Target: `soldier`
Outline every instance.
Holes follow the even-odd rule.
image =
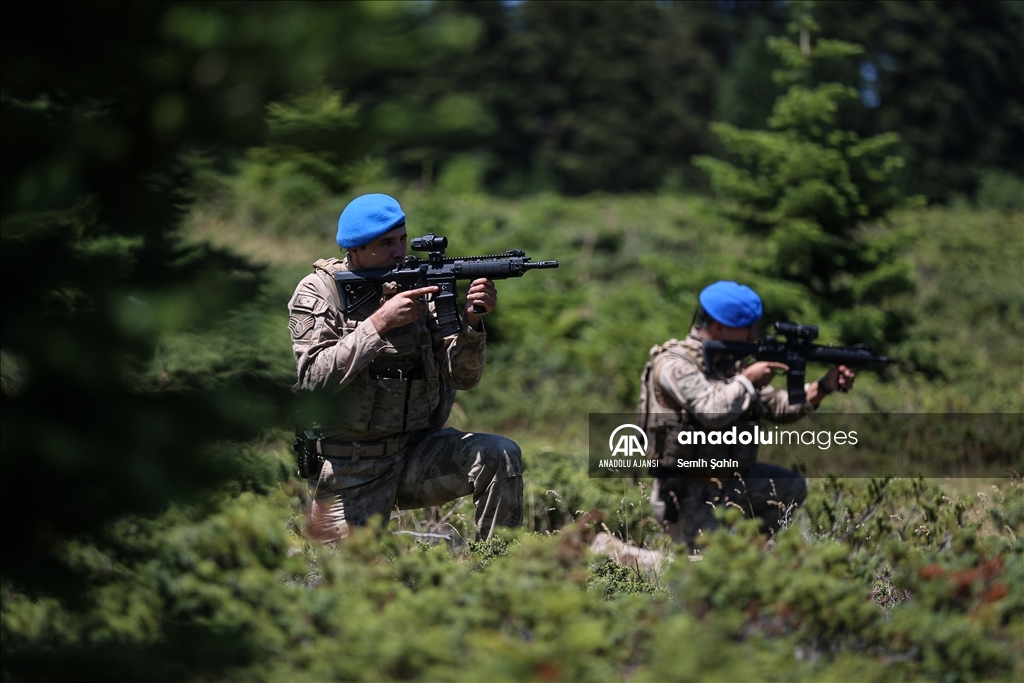
[[[642,372],[638,415],[655,455],[666,465],[679,459],[734,459],[741,465],[728,480],[657,477],[650,498],[656,518],[663,524],[675,543],[686,543],[692,553],[698,533],[711,531],[718,524],[713,512],[716,507],[737,507],[748,517],[761,519],[764,531],[774,534],[807,496],[806,481],[797,473],[777,466],[756,463],[757,444],[683,446],[676,437],[681,430],[723,430],[735,425],[750,430],[761,418],[780,423],[792,422],[815,410],[828,393],[852,388],[856,372],[842,365],[831,368],[823,377],[805,387],[808,403],[790,406],[787,393],[774,390],[770,384],[776,370],[788,370],[783,363],[762,361],[747,365],[739,361],[707,375],[703,354],[703,340],[747,342],[757,339],[756,324],[762,314],[762,301],[752,289],[734,282],[720,281],[705,288],[700,294],[699,322],[682,342],[674,339],[650,350],[650,360]]]
[[[435,506],[472,493],[475,506],[477,538],[490,537],[498,526],[514,527],[522,523],[523,495],[521,452],[516,443],[501,436],[464,432],[444,427],[458,390],[470,390],[479,383],[483,371],[486,335],[481,317],[495,309],[497,294],[492,280],[474,279],[468,290],[462,333],[441,337],[431,302],[424,302],[439,288],[427,287],[398,293],[367,304],[351,315],[343,315],[333,273],[345,270],[390,269],[405,260],[407,239],[405,215],[396,199],[377,193],[353,199],[340,216],[336,242],[348,253],[344,259],[321,259],[299,284],[289,304],[291,334],[298,375],[297,389],[329,396],[330,413],[311,425],[317,437],[315,448],[323,458],[323,468],[309,479],[313,532],[318,538],[335,541],[346,537],[351,526],[365,525],[370,515],[383,514],[386,523],[392,510]]]

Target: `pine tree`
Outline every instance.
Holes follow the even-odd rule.
[[[841,36],[864,46],[860,86],[871,93],[873,104],[851,125],[861,133],[893,131],[901,133],[900,153],[907,165],[898,182],[907,193],[921,193],[934,202],[950,202],[954,193],[970,197],[992,178],[1009,175],[1024,181],[1024,84],[1020,77],[1020,67],[1024,62],[1024,4],[1006,0],[988,2],[909,0],[865,0],[822,3],[815,15],[827,35]]]
[[[812,297],[816,306],[836,324],[844,341],[876,342],[897,337],[901,316],[896,314],[893,296],[914,288],[910,266],[898,257],[904,237],[885,228],[885,216],[904,202],[892,179],[903,163],[893,150],[900,140],[893,132],[866,138],[840,127],[840,112],[859,106],[856,88],[837,82],[818,82],[838,62],[861,55],[861,47],[839,40],[811,39],[818,28],[810,14],[810,3],[797,3],[789,31],[797,37],[768,38],[768,47],[782,62],[772,78],[789,89],[775,101],[767,130],[743,130],[725,123],[712,124],[712,130],[735,163],[706,156],[694,157],[694,163],[707,172],[723,209],[747,231],[764,236],[764,252],[751,263],[756,271],[800,284]]]

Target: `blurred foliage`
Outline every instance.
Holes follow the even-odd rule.
[[[259,283],[259,273],[239,259],[209,249],[178,247],[164,240],[104,233],[88,201],[63,211],[27,212],[4,216],[2,238],[4,390],[2,394],[3,448],[3,575],[45,584],[54,579],[51,552],[66,534],[89,533],[101,524],[128,511],[159,512],[171,498],[193,494],[196,488],[230,475],[231,461],[215,453],[199,452],[203,442],[252,435],[258,422],[272,418],[269,401],[283,393],[276,384],[262,383],[253,368],[236,368],[235,381],[187,385],[174,392],[161,391],[162,375],[149,371],[153,350],[160,337],[188,331],[200,334]],[[24,482],[38,476],[59,493],[40,505]],[[27,518],[17,521],[25,507],[38,508]]]
[[[324,88],[319,88],[268,107],[267,126],[267,145],[249,148],[240,166],[236,182],[241,186],[240,195],[253,198],[245,205],[254,223],[268,223],[271,230],[283,231],[297,227],[289,222],[294,211],[323,204],[330,196],[346,188],[349,184],[344,165],[362,154],[355,107],[343,103],[341,94]]]
[[[440,140],[428,124],[419,127],[428,132],[397,144],[394,168],[403,178],[433,183],[439,167],[468,152],[483,161],[488,189],[508,194],[546,190],[575,193],[704,186],[704,180],[685,160],[693,155],[719,152],[705,125],[709,120],[723,121],[744,129],[766,129],[774,100],[784,92],[770,78],[780,62],[766,47],[766,37],[785,33],[788,3],[745,1],[734,2],[580,3],[527,1],[520,3],[433,2],[424,16],[465,28],[464,53],[436,51],[421,72],[385,82],[361,80],[352,94],[391,121],[390,102],[415,103],[426,116],[449,92],[468,99],[461,118],[480,121],[476,128]],[[1022,58],[1020,36],[1024,22],[1020,4],[1007,0],[988,3],[866,0],[823,4],[815,12],[827,36],[865,46],[858,59],[826,66],[821,82],[844,82],[854,87],[856,96],[840,117],[840,127],[866,139],[892,131],[901,137],[896,151],[908,164],[891,175],[904,195],[924,194],[931,202],[948,202],[953,191],[972,198],[984,173],[1002,173],[1024,179],[1024,93],[1013,75]]]
[[[1021,214],[995,211],[974,211],[955,209],[946,211],[907,212],[900,219],[921,235],[911,257],[917,273],[918,290],[914,297],[915,321],[900,349],[918,368],[952,386],[977,387],[966,392],[980,398],[982,385],[990,387],[990,396],[1019,394],[1021,389],[1013,368],[1024,366],[1024,349],[997,340],[1009,341],[1009,335],[1024,339],[1024,303],[1022,299],[1020,264],[1024,262],[1024,242],[1021,238]],[[1001,412],[986,401],[971,400],[961,388],[958,411],[975,404],[973,410]]]
[[[708,173],[724,211],[751,232],[765,237],[762,250],[749,261],[753,269],[800,284],[840,329],[840,339],[878,345],[900,339],[907,320],[906,309],[892,300],[914,288],[913,271],[900,256],[910,236],[891,229],[885,222],[887,214],[903,202],[892,180],[903,162],[892,150],[899,140],[896,134],[884,134],[865,139],[839,125],[837,113],[858,96],[855,88],[835,82],[820,81],[829,64],[861,55],[862,47],[841,41],[815,37],[818,27],[810,12],[810,2],[794,6],[790,31],[795,38],[769,38],[768,46],[783,66],[772,74],[775,82],[789,87],[776,101],[766,130],[742,130],[723,122],[711,126],[735,164],[706,156],[694,157],[694,163]],[[872,230],[862,227],[873,223],[880,224]]]
[[[75,59],[53,80],[46,100],[58,102],[102,80],[120,80],[125,90],[94,97],[87,104],[95,110],[116,104],[128,90],[146,103],[134,111],[163,142],[217,147],[216,164],[227,169],[260,137],[264,148],[295,144],[267,131],[265,105],[298,106],[313,93],[333,93],[346,120],[298,145],[309,155],[298,169],[273,154],[261,159],[278,173],[256,173],[270,201],[323,200],[322,187],[365,178],[381,180],[380,165],[404,181],[435,184],[448,164],[475,158],[487,189],[508,195],[547,190],[575,193],[705,187],[705,178],[686,161],[693,155],[720,152],[706,124],[717,119],[744,129],[764,129],[780,90],[770,73],[780,65],[764,40],[785,32],[786,5],[746,0],[726,3],[574,2],[291,3],[248,4],[156,3],[149,14],[108,16],[109,5],[72,13],[49,33],[75,46],[74,28],[85,27],[98,45],[87,60]],[[858,93],[839,123],[865,140],[887,131],[901,135],[897,152],[908,164],[892,176],[906,194],[923,193],[930,201],[947,202],[953,192],[974,198],[987,172],[1023,178],[1024,95],[1011,75],[1020,58],[1021,11],[1015,2],[865,1],[823,4],[815,11],[825,35],[866,46],[859,58],[828,67],[825,82],[849,82]],[[96,124],[83,145],[110,159],[127,155],[140,141],[118,126]],[[61,67],[64,54],[58,49],[41,56],[22,49],[8,53],[9,72],[23,76]],[[40,25],[22,4],[3,9],[10,25]],[[20,189],[25,197],[43,191],[42,169]],[[4,96],[33,104],[38,93],[21,93],[7,80]],[[90,68],[105,59],[128,66],[127,72]],[[137,41],[102,41],[103,35],[139,36]],[[31,32],[16,36],[10,47],[35,40]],[[279,187],[282,173],[294,171],[299,176]]]
[[[34,598],[5,583],[1,624],[6,674],[16,680],[27,670],[52,680],[76,680],[91,673],[108,679],[385,680],[670,680],[695,678],[761,680],[765,669],[786,680],[1012,680],[1022,672],[1019,635],[1024,622],[1024,604],[1017,590],[1024,568],[1021,525],[998,533],[970,515],[985,494],[948,502],[933,483],[900,480],[853,483],[827,482],[811,489],[808,520],[767,544],[750,523],[727,513],[719,530],[703,539],[702,562],[676,562],[654,577],[638,576],[586,550],[596,529],[589,515],[555,535],[509,534],[455,553],[402,536],[360,531],[336,551],[310,544],[301,534],[302,520],[288,484],[268,496],[243,493],[219,496],[200,508],[175,508],[156,520],[124,519],[106,532],[117,554],[68,544],[65,560],[96,578],[92,588],[79,598],[85,608],[71,611],[53,598]],[[1024,492],[1019,479],[988,493],[1019,508]],[[830,510],[840,525],[818,522]]]
[[[395,84],[413,97],[431,98],[452,90],[473,92],[495,122],[479,141],[464,138],[440,151],[425,151],[441,162],[454,149],[473,149],[488,161],[488,183],[506,193],[545,190],[574,194],[596,191],[623,191],[658,187],[669,170],[682,168],[680,161],[707,148],[708,138],[704,123],[712,107],[715,67],[713,55],[699,39],[702,15],[681,3],[623,3],[526,2],[521,4],[440,2],[431,7],[435,16],[473,19],[482,27],[481,37],[468,57],[452,56],[428,71],[427,78]],[[683,167],[683,173],[693,180],[692,170]]]
[[[976,203],[979,208],[986,209],[998,209],[1010,211],[1024,211],[1024,177],[1016,176],[1009,173],[998,171],[989,171],[982,174],[976,197]]]
[[[786,10],[773,3],[759,3],[760,7],[753,7],[749,3],[745,12],[734,12],[742,18],[745,13],[750,15],[744,23],[730,31],[734,36],[731,57],[723,62],[718,84],[715,111],[711,120],[725,122],[742,129],[763,129],[771,113],[772,107],[777,98],[785,93],[785,88],[772,78],[772,72],[778,68],[778,57],[768,49],[768,38],[774,35],[781,35],[785,32]]]
[[[924,195],[931,202],[947,203],[955,196],[974,197],[987,174],[1003,174],[1021,183],[1024,178],[1024,93],[1014,67],[1024,59],[1024,47],[1018,37],[1024,30],[1024,11],[1020,3],[1004,0],[989,2],[914,0],[860,0],[848,2],[817,2],[813,13],[824,35],[865,47],[858,59],[828,66],[828,80],[847,83],[856,88],[860,106],[852,105],[839,114],[842,128],[855,131],[864,138],[891,131],[901,136],[895,151],[906,163],[893,176],[904,195]],[[766,49],[766,37],[784,34],[789,3],[757,2],[716,3],[712,33],[722,58],[714,119],[746,129],[766,129],[772,103],[781,92],[771,79],[771,72],[779,66],[778,59]]]
[[[959,2],[868,0],[859,2],[821,2],[814,12],[826,35],[840,37],[866,47],[857,68],[861,95],[869,104],[848,120],[848,125],[863,136],[886,131],[897,132],[902,140],[897,150],[907,163],[898,180],[906,194],[924,194],[930,201],[947,202],[953,193],[973,197],[989,173],[1006,174],[1024,183],[1024,92],[1015,66],[1024,62],[1024,43],[1018,39],[1024,31],[1024,6],[1008,0],[981,3]]]

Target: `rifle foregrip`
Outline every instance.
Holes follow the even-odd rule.
[[[457,271],[459,279],[476,279],[480,278],[495,279],[503,279],[521,276],[525,270],[523,258],[515,257],[475,261],[471,260],[457,262]]]

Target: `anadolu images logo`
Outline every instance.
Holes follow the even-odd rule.
[[[648,441],[645,431],[633,424],[622,424],[613,431],[609,438],[608,446],[612,456],[639,457],[646,457]],[[622,433],[616,441],[616,436]],[[635,430],[635,434],[629,432]]]

